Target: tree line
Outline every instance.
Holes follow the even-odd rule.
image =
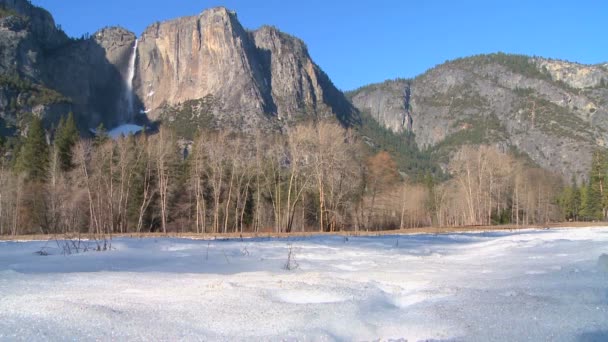
[[[72,115],[68,115],[50,135],[37,118],[33,118],[24,137],[15,144],[0,144],[3,157],[0,162],[0,234],[54,234],[83,233],[101,235],[120,233],[163,232],[223,233],[266,232],[287,233],[305,231],[328,232],[409,228],[413,227],[511,224],[524,225],[566,220],[604,219],[608,211],[608,191],[603,190],[608,170],[605,153],[596,152],[588,186],[563,186],[560,177],[518,159],[514,155],[491,146],[464,146],[453,155],[445,171],[450,175],[446,180],[433,177],[431,173],[421,179],[408,179],[390,154],[383,151],[373,153],[356,133],[333,122],[301,123],[288,129],[282,134],[257,133],[245,135],[227,132],[199,131],[192,142],[179,139],[171,129],[162,126],[157,133],[111,139],[100,130],[95,138],[81,138]]]
[[[569,221],[605,221],[608,217],[608,189],[606,189],[606,181],[608,181],[608,156],[605,151],[597,150],[593,154],[592,163],[587,182],[579,186],[574,178],[569,186],[564,187],[558,199],[560,205],[563,211],[564,218]]]

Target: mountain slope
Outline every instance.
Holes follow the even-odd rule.
[[[587,65],[499,53],[459,59],[436,67],[412,80],[395,80],[364,87],[349,93],[352,103],[359,109],[368,113],[382,125],[397,133],[407,130],[406,116],[410,113],[412,120],[411,129],[420,148],[432,150],[438,160],[446,162],[451,151],[466,143],[478,144],[485,143],[495,144],[504,149],[514,148],[528,155],[534,162],[567,178],[573,175],[583,177],[589,168],[592,149],[608,145],[608,71],[605,65]],[[411,93],[407,112],[404,92],[409,87]]]

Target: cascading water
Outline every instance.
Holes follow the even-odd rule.
[[[127,136],[133,134],[137,134],[143,131],[143,127],[133,124],[135,116],[135,101],[133,89],[133,82],[135,75],[135,68],[137,53],[138,41],[136,38],[129,60],[127,73],[124,79],[124,88],[123,99],[119,105],[121,108],[122,115],[120,124],[109,131],[108,135],[114,139],[117,139],[122,136]],[[94,130],[93,133],[97,133]]]
[[[135,64],[137,55],[138,39],[136,39],[134,45],[133,50],[130,57],[127,75],[126,82],[125,93],[125,97],[127,104],[126,122],[133,120],[134,116],[134,103],[133,82],[135,75]]]

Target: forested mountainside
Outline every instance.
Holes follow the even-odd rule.
[[[586,175],[590,165],[592,152],[595,148],[605,147],[608,142],[608,65],[586,65],[540,58],[498,53],[464,58],[442,64],[411,80],[399,79],[366,86],[348,93],[357,108],[396,134],[407,132],[413,134],[419,150],[427,150],[433,159],[445,165],[451,154],[464,144],[493,144],[505,151],[512,149],[524,154],[543,168],[559,173],[567,180],[573,175],[582,180]]]

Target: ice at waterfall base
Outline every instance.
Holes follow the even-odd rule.
[[[580,228],[455,234],[364,237],[315,236],[284,239],[202,240],[163,238],[113,239],[111,251],[63,255],[55,241],[0,242],[0,340],[220,340],[289,341],[332,340],[549,341],[608,341],[608,228]],[[292,250],[291,271],[284,267]],[[49,255],[35,254],[44,247]]]

